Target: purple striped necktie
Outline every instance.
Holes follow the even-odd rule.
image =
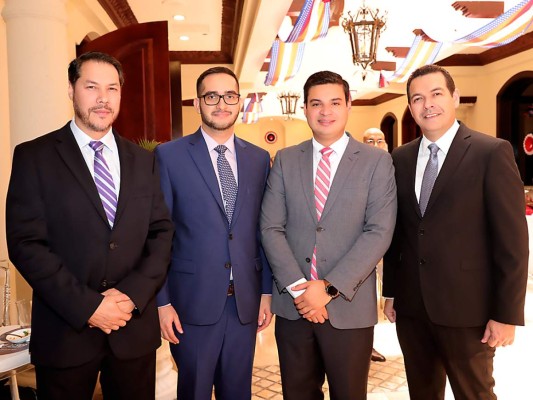
[[[108,166],[103,155],[104,144],[99,141],[90,141],[89,146],[95,151],[94,164],[94,180],[100,197],[108,220],[110,226],[113,227],[115,218],[117,203],[117,195],[114,182]]]

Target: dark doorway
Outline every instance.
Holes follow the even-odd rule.
[[[407,106],[402,118],[402,144],[405,144],[421,136],[421,131],[419,127],[414,120],[408,107]]]
[[[398,146],[398,133],[397,135],[398,126],[396,117],[392,113],[388,113],[383,119],[380,125],[380,130],[384,133],[385,139],[388,145],[388,151],[392,153],[392,150]]]
[[[523,144],[525,136],[529,133],[533,133],[533,71],[524,71],[513,76],[503,85],[497,96],[497,137],[507,140],[512,144],[516,160],[524,185],[529,186],[533,185],[533,155],[526,155]]]

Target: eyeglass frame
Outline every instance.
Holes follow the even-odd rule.
[[[228,105],[236,105],[239,103],[241,95],[239,93],[231,92],[223,94],[222,95],[215,92],[209,92],[201,96],[198,96],[199,99],[203,98],[205,105],[210,106],[217,106],[220,102],[221,99],[223,99],[225,104]],[[208,96],[218,96],[218,100],[216,103],[210,104],[207,103],[206,98]],[[235,103],[229,103],[226,99],[227,96],[236,96],[237,99]]]

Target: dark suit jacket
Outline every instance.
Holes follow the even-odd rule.
[[[13,158],[13,165],[6,206],[7,241],[10,259],[33,288],[32,337],[30,347],[32,363],[56,367],[71,367],[90,361],[106,348],[106,341],[117,357],[125,359],[138,357],[155,350],[161,343],[155,295],[163,283],[168,265],[173,230],[160,188],[158,172],[153,155],[114,133],[120,157],[121,184],[114,228],[110,229],[95,184],[69,126],[70,122],[63,128],[16,147]],[[89,328],[87,322],[102,300],[101,292],[113,286],[130,297],[137,308],[127,326],[107,335],[97,328]]]
[[[458,327],[482,326],[490,319],[519,326],[524,323],[523,313],[527,275],[528,249],[528,235],[524,212],[524,191],[509,143],[471,130],[461,123],[435,183],[424,217],[421,217],[414,189],[416,165],[420,138],[394,150],[393,154],[398,192],[398,217],[392,245],[385,257],[383,295],[395,298],[394,307],[399,315],[422,316],[425,310],[433,323],[445,326]]]
[[[224,308],[230,276],[230,264],[232,269],[239,317],[242,323],[250,323],[257,320],[261,293],[271,293],[272,279],[269,265],[261,255],[258,234],[258,222],[261,202],[269,169],[269,156],[266,151],[240,139],[235,138],[238,174],[238,193],[231,227],[228,226],[218,182],[205,142],[199,129],[195,134],[158,146],[156,151],[161,171],[161,182],[166,201],[175,223],[176,233],[174,238],[171,264],[166,284],[158,295],[158,306],[172,303],[182,322],[195,325],[210,325],[219,320]]]

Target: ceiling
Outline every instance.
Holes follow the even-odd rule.
[[[296,78],[276,87],[264,86],[270,49],[282,25],[291,28],[305,0],[98,0],[117,27],[146,22],[168,20],[170,59],[182,61],[182,96],[184,100],[195,98],[195,79],[202,71],[214,65],[230,65],[239,77],[243,96],[253,92],[267,93],[267,97],[274,101],[281,90],[300,91],[307,77],[314,72],[327,69],[340,73],[350,84],[355,105],[370,105],[377,104],[404,93],[404,85],[392,84],[385,88],[378,88],[379,69],[393,71],[400,66],[415,37],[414,30],[419,29],[430,37],[443,41],[450,41],[470,33],[517,4],[521,0],[493,1],[417,0],[367,0],[366,5],[386,14],[386,27],[379,42],[377,71],[371,70],[363,82],[360,68],[353,66],[348,36],[338,24],[349,10],[356,11],[362,4],[362,0],[331,0],[332,20],[326,38],[306,44],[302,66]],[[533,47],[533,27],[529,27],[528,33],[508,45],[490,49],[475,47],[448,46],[439,53],[436,60],[439,64],[446,66],[484,65]],[[183,15],[185,20],[175,21],[174,15]],[[181,40],[186,35],[189,40]]]

